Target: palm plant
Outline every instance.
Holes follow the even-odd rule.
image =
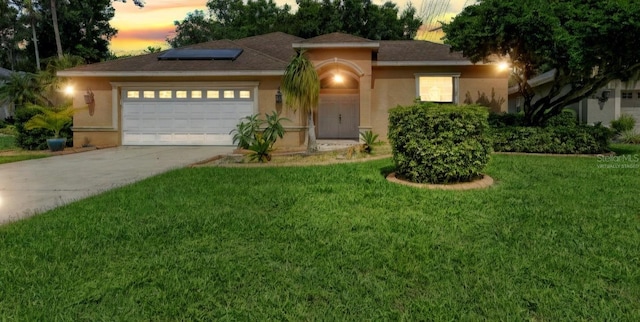
[[[16,108],[24,106],[29,103],[34,104],[40,104],[48,102],[41,94],[41,87],[35,75],[30,73],[14,72],[9,77],[0,87],[0,102],[8,102]]]
[[[57,108],[51,108],[30,104],[28,108],[36,109],[41,112],[41,113],[34,116],[24,124],[27,130],[40,129],[40,128],[49,130],[53,132],[55,138],[60,138],[60,131],[73,120],[73,115],[76,110],[70,105]]]
[[[307,152],[315,152],[317,149],[313,112],[317,106],[319,98],[320,86],[320,82],[319,77],[311,61],[304,55],[304,51],[300,50],[296,54],[285,70],[281,86],[286,105],[291,109],[295,111],[299,109],[303,112],[307,114],[308,136]]]

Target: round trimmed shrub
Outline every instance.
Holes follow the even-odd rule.
[[[411,106],[399,106],[390,110],[388,138],[391,143],[397,174],[404,178],[413,182],[424,183],[448,183],[467,182],[482,177],[482,172],[488,163],[492,149],[491,137],[488,131],[488,112],[485,107],[467,105],[463,106],[449,105],[441,105],[430,103],[421,103]]]

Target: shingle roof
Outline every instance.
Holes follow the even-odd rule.
[[[309,44],[313,48],[334,47],[353,48],[368,48],[377,52],[377,62],[373,63],[380,65],[399,65],[406,64],[415,65],[426,64],[453,65],[472,64],[459,53],[451,53],[449,46],[430,42],[413,40],[397,41],[375,41],[342,33],[333,33],[305,39],[280,32],[272,33],[235,40],[216,40],[184,47],[195,49],[221,49],[238,48],[244,50],[236,60],[158,60],[158,56],[165,52],[154,53],[70,68],[59,72],[59,76],[153,76],[168,75],[183,76],[212,75],[281,75],[295,52],[294,47],[304,47]]]
[[[380,46],[377,57],[379,62],[392,61],[400,62],[440,61],[469,62],[469,60],[463,57],[461,53],[455,52],[452,53],[449,46],[432,42],[415,40],[389,40],[387,41],[380,41]]]
[[[300,41],[302,43],[314,43],[318,44],[329,43],[375,43],[372,40],[352,35],[339,32],[333,32],[335,33],[326,34],[307,39]]]

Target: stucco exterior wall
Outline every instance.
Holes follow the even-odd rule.
[[[288,134],[276,145],[282,148],[297,148],[304,144],[305,137],[303,134],[306,117],[303,113],[290,110],[284,103],[276,104],[275,98],[280,82],[280,77],[251,78],[247,77],[225,78],[221,77],[213,78],[190,78],[186,79],[164,78],[141,78],[69,78],[75,89],[73,100],[74,107],[81,108],[74,116],[74,146],[79,147],[86,144],[97,146],[116,146],[122,144],[122,116],[121,89],[132,84],[151,88],[161,83],[164,88],[177,87],[187,87],[192,84],[210,85],[214,86],[218,83],[232,84],[236,82],[243,82],[252,81],[258,83],[258,91],[255,102],[257,106],[256,112],[264,118],[266,113],[270,113],[275,110],[290,121],[284,121],[283,124]],[[95,102],[94,114],[90,115],[84,96],[88,89],[93,93]]]
[[[495,94],[495,99],[501,102],[499,109],[494,110],[507,111],[507,80],[508,74],[496,72],[493,66],[484,66],[425,67],[420,68],[410,67],[376,67],[373,72],[371,114],[372,112],[372,132],[379,134],[381,138],[386,138],[388,131],[388,110],[399,105],[411,105],[418,96],[416,84],[416,74],[459,74],[459,85],[457,101],[463,105],[465,98],[465,93],[470,92],[473,100],[477,100],[478,92],[485,93],[490,99],[492,90]]]

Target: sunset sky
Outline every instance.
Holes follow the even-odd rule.
[[[144,8],[137,8],[130,0],[126,3],[114,2],[115,16],[111,21],[111,25],[118,30],[118,35],[111,40],[111,50],[119,55],[140,53],[149,46],[167,48],[169,47],[165,39],[175,31],[174,20],[182,21],[188,13],[197,9],[206,11],[206,0],[183,0],[179,1],[163,0],[147,0]],[[460,11],[466,4],[474,1],[464,0],[450,0],[449,7],[450,15]],[[287,3],[295,9],[295,0],[274,0],[280,6]],[[407,0],[394,1],[401,10],[405,8]],[[427,3],[446,3],[446,0],[423,0]],[[414,6],[421,8],[423,2],[413,1]],[[383,0],[373,0],[377,5],[383,4]]]

